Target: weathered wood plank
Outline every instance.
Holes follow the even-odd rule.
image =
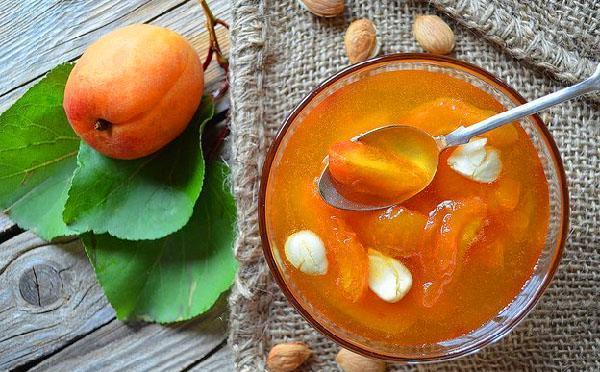
[[[0,82],[0,94],[44,74],[55,65],[57,57],[62,61],[73,59],[82,53],[84,47],[110,29],[132,23],[146,21],[178,5],[185,3],[185,0],[164,0],[160,1],[142,0],[118,1],[98,1],[94,0],[68,1],[31,0],[27,1],[15,0],[4,0],[1,5],[0,18],[0,52],[0,74],[3,78]]]
[[[235,370],[232,353],[230,346],[227,344],[220,349],[215,353],[205,360],[199,363],[189,370],[191,372],[226,372]]]
[[[184,35],[204,59],[208,44],[208,36],[204,27],[204,15],[196,1],[188,0],[169,0],[157,1],[139,0],[123,2],[115,2],[108,0],[96,1],[88,0],[76,2],[59,2],[51,6],[47,1],[22,2],[18,0],[11,0],[0,4],[0,46],[0,77],[0,112],[5,110],[13,102],[25,92],[24,86],[29,86],[59,63],[77,59],[89,44],[113,29],[134,23],[149,23],[168,27]],[[215,1],[210,3],[215,15],[228,21],[229,4],[225,1]],[[208,82],[214,81],[223,75],[216,64],[212,64],[206,72],[205,77]],[[224,50],[230,49],[226,31],[220,27],[217,32]]]
[[[91,267],[78,240],[72,240],[62,243],[48,244],[28,231],[0,244],[0,322],[2,329],[0,333],[0,370],[12,368],[56,351],[74,339],[85,335],[114,319],[114,312],[107,302],[96,281]]]
[[[13,368],[41,358],[60,349],[60,352],[41,362],[35,369],[72,370],[108,370],[136,368],[140,370],[167,370],[182,369],[203,357],[227,338],[227,324],[225,315],[226,297],[222,298],[209,313],[192,321],[167,326],[141,323],[127,324],[114,319],[114,313],[97,283],[79,241],[65,238],[64,243],[48,244],[31,233],[26,232],[0,245],[0,287],[6,289],[0,293],[0,323],[3,329],[0,338],[0,370]]]
[[[54,370],[59,371],[112,371],[116,370],[133,371],[166,371],[181,370],[194,362],[202,358],[225,340],[227,324],[223,312],[225,308],[225,302],[223,298],[220,303],[208,314],[192,321],[166,326],[155,324],[126,324],[116,320],[70,345],[59,353],[43,361],[34,367],[32,371]]]
[[[37,364],[34,369],[70,370],[125,369],[181,369],[202,359],[226,338],[226,323],[213,311],[209,316],[173,326],[146,324],[127,325],[114,319],[114,312],[106,300],[78,241],[72,241],[47,244],[30,233],[24,233],[0,245],[0,344],[0,370],[38,361],[42,358],[51,356]],[[204,17],[196,0],[135,0],[124,2],[105,0],[84,0],[76,2],[41,0],[26,1],[8,0],[0,4],[0,112],[5,110],[46,72],[59,63],[77,58],[89,43],[111,30],[128,24],[141,22],[157,24],[176,30],[186,37],[204,59],[209,39],[204,28]],[[205,74],[207,86],[213,85],[224,76],[214,62]],[[227,19],[229,4],[224,0],[209,2],[216,16]],[[0,231],[14,226],[6,216],[0,214]],[[223,49],[228,50],[228,41],[223,29],[218,31]]]

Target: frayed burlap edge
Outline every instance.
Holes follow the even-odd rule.
[[[262,100],[257,98],[262,94],[262,73],[265,62],[266,23],[264,19],[264,9],[261,1],[233,0],[232,13],[230,67],[232,72],[230,76],[232,163],[233,188],[237,200],[238,220],[238,238],[234,248],[239,267],[230,298],[230,308],[234,309],[230,315],[230,332],[229,339],[237,369],[257,369],[253,356],[264,354],[262,337],[267,316],[267,311],[270,300],[266,294],[257,293],[256,289],[266,287],[264,281],[269,280],[268,267],[262,264],[263,258],[260,242],[253,233],[257,229],[258,220],[258,186],[257,177],[260,172],[259,165],[264,154],[260,153],[260,143],[264,138],[261,133],[262,126],[244,126],[237,123],[261,123],[263,114]],[[257,319],[248,320],[248,314],[256,314]]]

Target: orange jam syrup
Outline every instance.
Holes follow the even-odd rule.
[[[492,96],[466,82],[443,74],[423,71],[394,71],[366,77],[340,89],[320,103],[306,116],[279,150],[278,161],[272,165],[266,196],[266,228],[271,245],[285,266],[284,275],[293,293],[343,330],[372,340],[400,345],[418,345],[451,339],[474,330],[495,316],[514,299],[531,275],[545,241],[549,217],[548,187],[537,153],[523,129],[516,125],[502,127],[486,134],[488,144],[499,150],[503,169],[495,183],[480,183],[466,178],[446,165],[452,149],[442,152],[435,179],[425,190],[397,207],[378,212],[344,212],[330,207],[318,197],[315,181],[324,167],[323,161],[332,145],[382,125],[394,123],[418,127],[433,135],[447,134],[459,126],[472,124],[505,109]],[[368,288],[367,251],[369,247],[399,260],[412,272],[413,284],[407,295],[396,303],[385,302]],[[288,236],[300,230],[310,230],[318,235],[325,245],[329,266],[326,275],[308,275],[293,267],[285,258],[284,246]]]

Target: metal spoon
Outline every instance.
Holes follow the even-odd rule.
[[[324,169],[319,179],[318,184],[320,195],[327,203],[338,209],[354,211],[369,211],[385,209],[398,204],[417,194],[430,184],[436,173],[440,152],[450,147],[467,143],[473,137],[482,134],[506,124],[584,94],[600,89],[600,64],[594,74],[587,79],[573,86],[564,88],[560,90],[504,112],[492,116],[480,122],[467,127],[460,127],[448,134],[434,137],[419,129],[413,127],[398,125],[390,125],[377,128],[353,138],[352,141],[359,141],[377,146],[383,144],[388,146],[392,144],[395,152],[422,164],[430,176],[424,184],[412,193],[403,196],[402,200],[395,200],[391,203],[386,201],[379,204],[366,204],[348,199],[339,193],[331,176],[328,164]]]

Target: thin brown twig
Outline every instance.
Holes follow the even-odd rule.
[[[198,0],[204,12],[206,19],[206,27],[209,34],[209,47],[206,58],[203,64],[205,70],[212,62],[214,54],[215,59],[224,72],[225,74],[225,78],[219,89],[212,93],[215,98],[221,98],[227,91],[229,86],[228,77],[229,64],[228,59],[224,54],[221,48],[215,29],[216,25],[220,25],[229,30],[229,25],[223,20],[215,17],[207,3],[206,0]]]
[[[212,57],[213,53],[209,50],[209,54],[208,52],[205,60],[203,64],[203,70],[206,70],[208,66],[209,66],[212,61]]]
[[[217,19],[219,18],[215,19],[215,23],[219,24],[228,30],[229,30],[229,24],[225,21],[221,19]]]

